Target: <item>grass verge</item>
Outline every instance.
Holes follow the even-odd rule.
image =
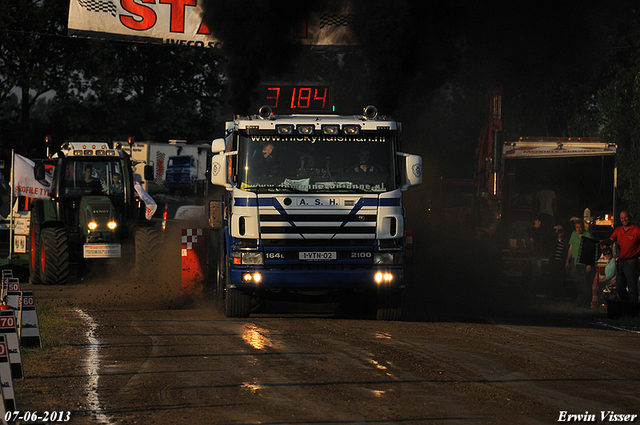
[[[81,323],[72,310],[48,304],[38,305],[38,318],[42,347],[21,347],[22,361],[24,373],[24,379],[14,379],[14,389],[17,403],[22,409],[26,402],[30,402],[42,397],[42,393],[49,382],[61,377],[77,374],[78,366],[77,362],[72,359],[82,359],[85,338]]]

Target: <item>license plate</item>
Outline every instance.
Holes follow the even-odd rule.
[[[299,260],[304,261],[331,261],[337,259],[337,252],[329,252],[321,251],[319,252],[299,252]]]
[[[121,258],[121,244],[85,244],[83,254],[84,258]]]

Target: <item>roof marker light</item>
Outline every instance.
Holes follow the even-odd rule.
[[[305,135],[309,135],[314,133],[315,127],[314,125],[298,125],[296,129],[297,133],[300,134]]]
[[[293,134],[293,130],[294,128],[292,124],[279,124],[281,125],[276,125],[276,132],[277,134],[286,135]]]
[[[358,125],[343,125],[342,130],[343,130],[343,134],[348,135],[356,135],[360,134],[361,127]]]
[[[339,134],[339,126],[337,125],[323,125],[322,128],[322,133],[325,135],[335,135]]]

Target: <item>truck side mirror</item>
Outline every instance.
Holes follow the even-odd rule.
[[[211,150],[213,154],[216,154],[225,151],[226,147],[226,144],[224,139],[220,138],[213,140]]]
[[[41,163],[36,163],[34,167],[34,179],[40,181],[44,181],[46,176],[44,163],[39,162]]]
[[[231,191],[233,187],[228,180],[227,176],[228,162],[228,156],[224,153],[218,153],[212,157],[211,168],[211,182],[213,185],[222,186]]]
[[[409,187],[418,185],[422,183],[422,158],[417,155],[408,154],[400,152],[396,152],[398,156],[404,157],[405,169],[405,175],[404,184],[400,188],[402,191],[406,191]]]
[[[150,181],[154,180],[154,166],[152,165],[145,165],[144,168],[144,180],[146,181]]]

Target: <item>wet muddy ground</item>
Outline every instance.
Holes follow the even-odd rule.
[[[424,270],[414,269],[401,322],[380,322],[358,314],[334,314],[334,305],[299,307],[293,313],[290,305],[270,304],[266,314],[256,314],[246,319],[226,319],[206,296],[182,296],[179,275],[165,272],[148,284],[131,282],[121,270],[99,273],[63,287],[23,286],[36,292],[37,303],[54,304],[79,325],[68,352],[59,358],[42,358],[46,366],[33,376],[25,364],[25,378],[16,384],[24,398],[17,401],[19,410],[71,411],[71,423],[86,424],[454,424],[554,424],[564,415],[592,414],[598,423],[607,414],[640,414],[640,324],[637,319],[608,320],[604,308],[597,311],[574,309],[561,300],[529,299],[520,292],[500,289],[481,265],[469,261],[444,264],[452,271],[435,276],[429,264],[441,263],[418,248],[414,253]]]

